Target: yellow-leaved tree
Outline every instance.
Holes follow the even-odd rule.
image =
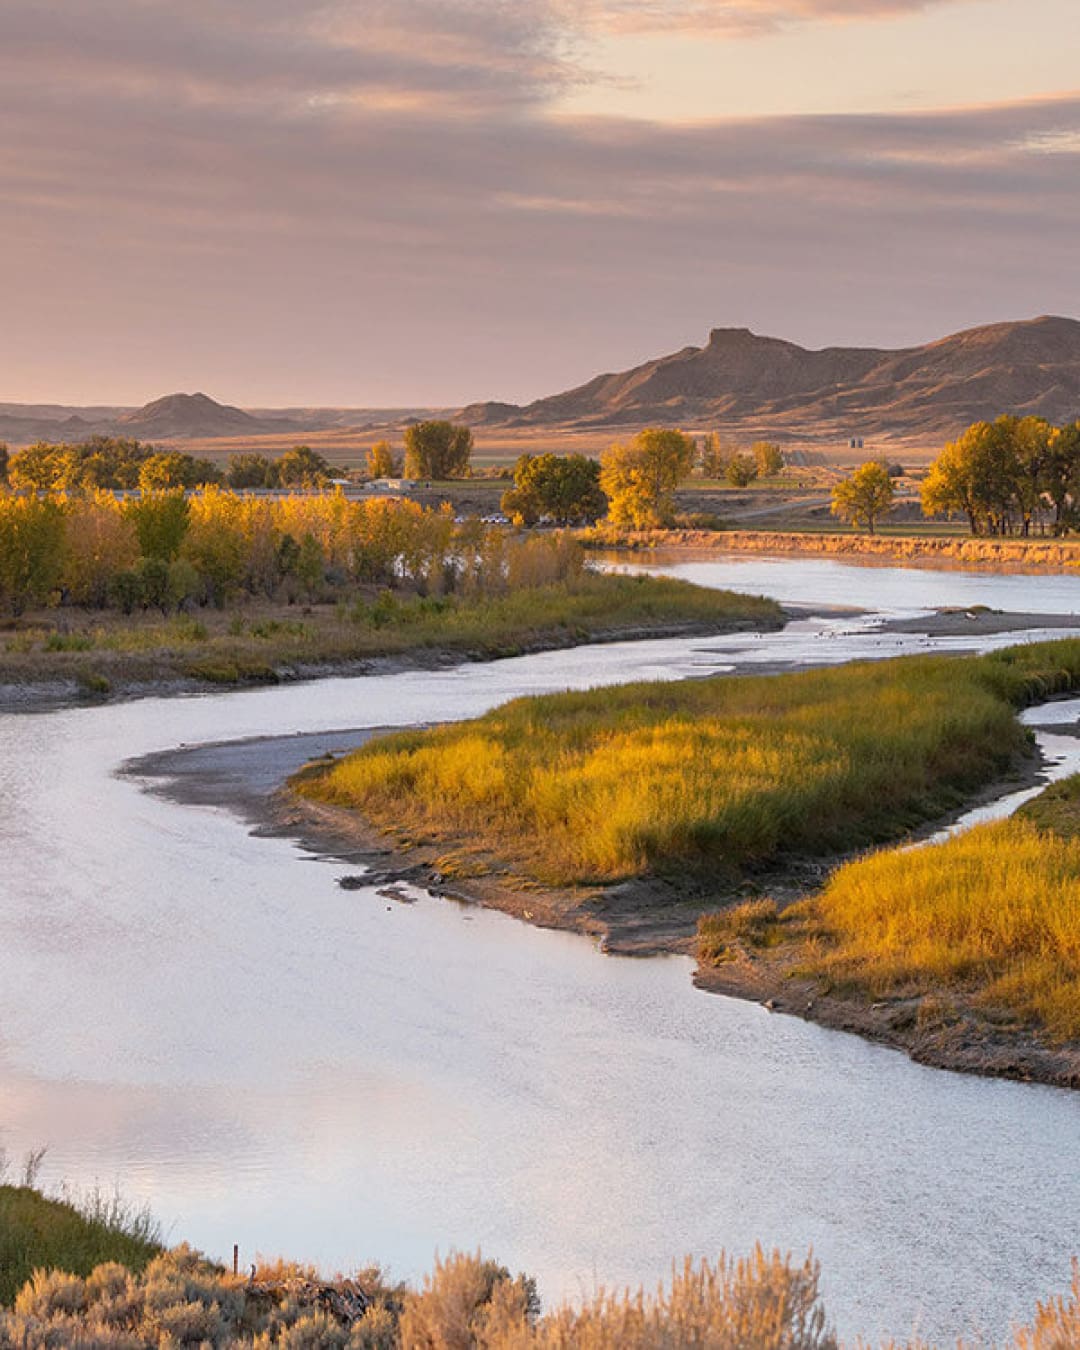
[[[831,512],[840,519],[857,527],[864,526],[869,534],[874,534],[876,521],[892,507],[894,492],[893,483],[885,466],[877,461],[869,461],[860,466],[851,476],[837,484],[832,491]]]
[[[630,443],[614,443],[601,457],[600,486],[609,499],[609,518],[614,524],[639,529],[662,527],[671,523],[674,516],[674,490],[692,471],[696,447],[692,438],[678,430],[649,428],[640,432]]]

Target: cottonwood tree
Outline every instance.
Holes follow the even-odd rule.
[[[758,477],[759,471],[757,460],[752,455],[747,453],[737,452],[728,460],[725,473],[728,482],[735,487],[743,488],[747,486]]]
[[[628,444],[616,443],[602,454],[600,483],[609,500],[609,517],[614,524],[640,528],[652,528],[670,524],[674,514],[674,492],[679,483],[691,473],[696,447],[692,438],[677,430],[650,428],[642,431]]]
[[[719,432],[714,431],[706,434],[702,442],[699,454],[699,464],[702,477],[709,479],[719,479],[725,477],[728,464],[737,451],[737,446],[724,441]]]
[[[167,491],[143,493],[141,497],[127,501],[123,508],[124,515],[133,522],[141,556],[145,558],[157,558],[169,562],[177,556],[189,529],[191,505],[181,488]]]
[[[758,440],[751,445],[750,452],[756,462],[758,473],[761,477],[770,477],[779,474],[784,466],[784,457],[779,444],[766,440]]]
[[[320,455],[304,444],[285,452],[276,462],[275,467],[278,484],[283,487],[299,487],[314,488],[324,486],[329,482],[332,475],[328,462]]]
[[[186,488],[221,482],[222,474],[212,463],[204,459],[198,459],[179,451],[154,453],[142,463],[139,472],[139,486],[142,491],[163,490],[179,487]]]
[[[30,605],[43,602],[56,586],[63,566],[65,535],[65,510],[59,500],[32,496],[9,497],[0,502],[0,601],[16,616]]]
[[[895,488],[885,466],[877,461],[870,461],[857,468],[852,475],[835,486],[832,492],[831,512],[840,519],[856,526],[865,526],[869,534],[874,534],[876,521],[892,507]]]
[[[229,487],[236,489],[246,489],[267,487],[276,485],[276,466],[266,457],[257,453],[243,453],[230,456],[226,476]]]
[[[600,463],[581,454],[561,456],[548,453],[539,456],[523,455],[517,461],[514,474],[514,487],[503,494],[500,504],[503,512],[516,524],[531,525],[543,518],[562,525],[595,523],[607,510],[608,500],[600,485]]]
[[[369,478],[373,479],[392,478],[397,476],[399,471],[399,464],[390,442],[384,439],[376,442],[368,450],[366,456],[366,467]]]
[[[411,479],[427,479],[442,480],[468,477],[469,462],[473,447],[473,436],[470,427],[439,420],[426,420],[407,427],[404,434],[405,448],[404,477]]]
[[[948,444],[930,467],[920,493],[924,515],[964,514],[973,534],[1002,535],[1018,531],[1026,536],[1045,502],[1054,505],[1057,531],[1068,525],[1080,466],[1080,437],[1075,424],[1057,429],[1043,418],[1003,416],[992,422],[982,421],[971,424],[956,441]]]

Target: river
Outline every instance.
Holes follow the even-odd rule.
[[[0,1142],[12,1156],[47,1143],[45,1184],[119,1183],[127,1196],[148,1201],[170,1231],[217,1256],[283,1253],[337,1268],[377,1259],[403,1278],[429,1268],[435,1249],[475,1248],[536,1275],[548,1299],[665,1275],[672,1256],[744,1250],[756,1240],[822,1259],[826,1300],[843,1336],[999,1334],[1068,1281],[1070,1256],[1080,1252],[1080,1093],[965,1077],[914,1065],[898,1053],[692,988],[687,959],[621,960],[601,955],[588,941],[423,896],[409,906],[336,885],[349,863],[313,858],[288,840],[257,836],[230,810],[172,803],[117,769],[131,758],[183,744],[467,717],[517,694],[636,678],[682,678],[714,669],[964,646],[962,640],[881,634],[878,618],[804,620],[778,635],[618,644],[457,668],[0,717]],[[915,610],[896,575],[918,588],[917,605],[977,605],[1080,616],[1080,578],[996,576],[742,558],[677,567],[681,575],[796,600]]]

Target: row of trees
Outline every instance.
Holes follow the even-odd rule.
[[[320,487],[330,483],[332,472],[326,460],[306,446],[298,446],[273,459],[257,454],[234,454],[225,471],[209,461],[177,450],[162,451],[132,438],[96,436],[78,444],[37,442],[12,455],[0,445],[0,482],[17,491],[68,493],[99,490],[140,490],[148,492],[177,488],[190,489],[223,484],[236,488]]]
[[[557,456],[550,454],[520,457],[515,469],[514,487],[502,496],[502,510],[516,524],[531,524],[544,519],[559,524],[591,524],[606,514],[613,524],[639,529],[670,526],[675,516],[674,491],[697,467],[707,477],[725,477],[736,486],[745,486],[759,476],[773,476],[783,468],[784,460],[778,444],[759,440],[746,452],[710,433],[700,446],[694,438],[678,430],[647,428],[625,443],[616,443],[602,454],[599,463],[582,455]]]
[[[723,439],[717,431],[705,436],[700,448],[698,463],[703,478],[725,479],[735,487],[745,487],[759,477],[773,477],[783,469],[785,462],[781,447],[775,442],[764,440],[755,441],[747,448]]]
[[[177,452],[163,452],[138,440],[120,437],[94,436],[78,444],[39,441],[10,456],[4,455],[4,480],[15,490],[61,492],[101,489],[153,489],[178,486],[193,487],[222,481],[221,471],[208,461]]]
[[[474,520],[458,526],[449,510],[426,510],[408,501],[350,500],[339,492],[268,499],[211,487],[191,496],[180,490],[151,492],[119,502],[111,492],[99,490],[77,496],[0,494],[0,607],[14,614],[47,602],[93,607],[174,609],[186,605],[223,604],[245,595],[284,599],[334,597],[360,586],[405,587],[422,594],[458,591],[493,593],[507,588],[566,579],[583,567],[580,550],[561,536],[520,541]]]
[[[322,488],[330,483],[335,473],[325,458],[306,445],[297,446],[274,458],[253,452],[232,455],[225,470],[205,459],[176,450],[160,450],[139,440],[120,437],[94,436],[81,443],[37,442],[14,454],[0,444],[0,482],[20,491],[75,492],[99,489],[156,491],[177,488],[191,489],[221,484],[236,489]],[[367,454],[367,471],[370,478],[405,476],[412,479],[446,480],[468,476],[474,439],[468,427],[431,419],[405,428],[403,452],[396,452],[386,440],[376,443]]]
[[[975,422],[932,463],[921,489],[922,508],[925,515],[958,515],[966,519],[973,535],[1029,535],[1034,525],[1060,534],[1080,526],[1080,420],[1058,427],[1037,416],[1003,416],[992,422]]]
[[[1041,417],[1004,415],[993,421],[974,422],[932,462],[920,489],[921,510],[926,517],[963,517],[974,536],[1029,535],[1035,529],[1059,535],[1080,527],[1080,419],[1058,427]],[[890,469],[880,462],[865,463],[832,491],[832,512],[842,519],[873,532],[877,521],[894,504]]]

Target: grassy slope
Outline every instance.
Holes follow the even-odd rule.
[[[277,670],[428,650],[483,657],[513,653],[534,647],[572,645],[625,632],[672,631],[684,624],[714,631],[737,627],[778,627],[783,619],[775,602],[702,588],[671,579],[589,574],[578,582],[534,587],[488,598],[398,599],[390,593],[373,601],[333,607],[238,609],[156,621],[145,616],[87,616],[76,622],[65,612],[63,632],[43,622],[0,637],[0,684],[76,678],[91,683],[190,677],[227,682],[276,678]]]
[[[775,677],[722,678],[679,684],[643,684],[514,701],[473,722],[383,738],[296,784],[305,796],[356,809],[397,842],[451,846],[472,870],[507,870],[550,885],[606,883],[641,876],[694,877],[721,887],[747,870],[776,866],[787,854],[826,856],[888,838],[935,816],[1002,772],[1028,743],[1013,709],[1051,689],[1071,687],[1080,677],[1080,642],[1060,642],[977,659],[912,658]]]
[[[813,978],[828,995],[864,1001],[918,1000],[923,1021],[974,1019],[1003,1027],[1028,1027],[1052,1044],[1080,1041],[1080,774],[1050,786],[1009,820],[979,826],[941,843],[912,851],[884,851],[840,868],[819,895],[781,912],[769,901],[746,905],[701,920],[698,953],[705,965],[719,965],[743,955],[780,959],[793,976]]]
[[[53,1268],[85,1276],[98,1264],[115,1260],[138,1272],[163,1249],[153,1238],[152,1225],[140,1215],[132,1215],[105,1202],[86,1215],[68,1203],[49,1199],[29,1187],[0,1185],[0,1304],[9,1304],[36,1268]]]
[[[853,993],[875,999],[949,995],[990,1013],[1005,1013],[1032,1023],[1055,1041],[1080,1040],[1080,841],[1041,830],[1029,820],[1015,819],[974,828],[944,843],[907,853],[884,852],[841,869],[817,898],[790,912],[790,922],[800,925],[802,939],[815,945],[801,965],[804,972],[827,981],[833,992]]]

